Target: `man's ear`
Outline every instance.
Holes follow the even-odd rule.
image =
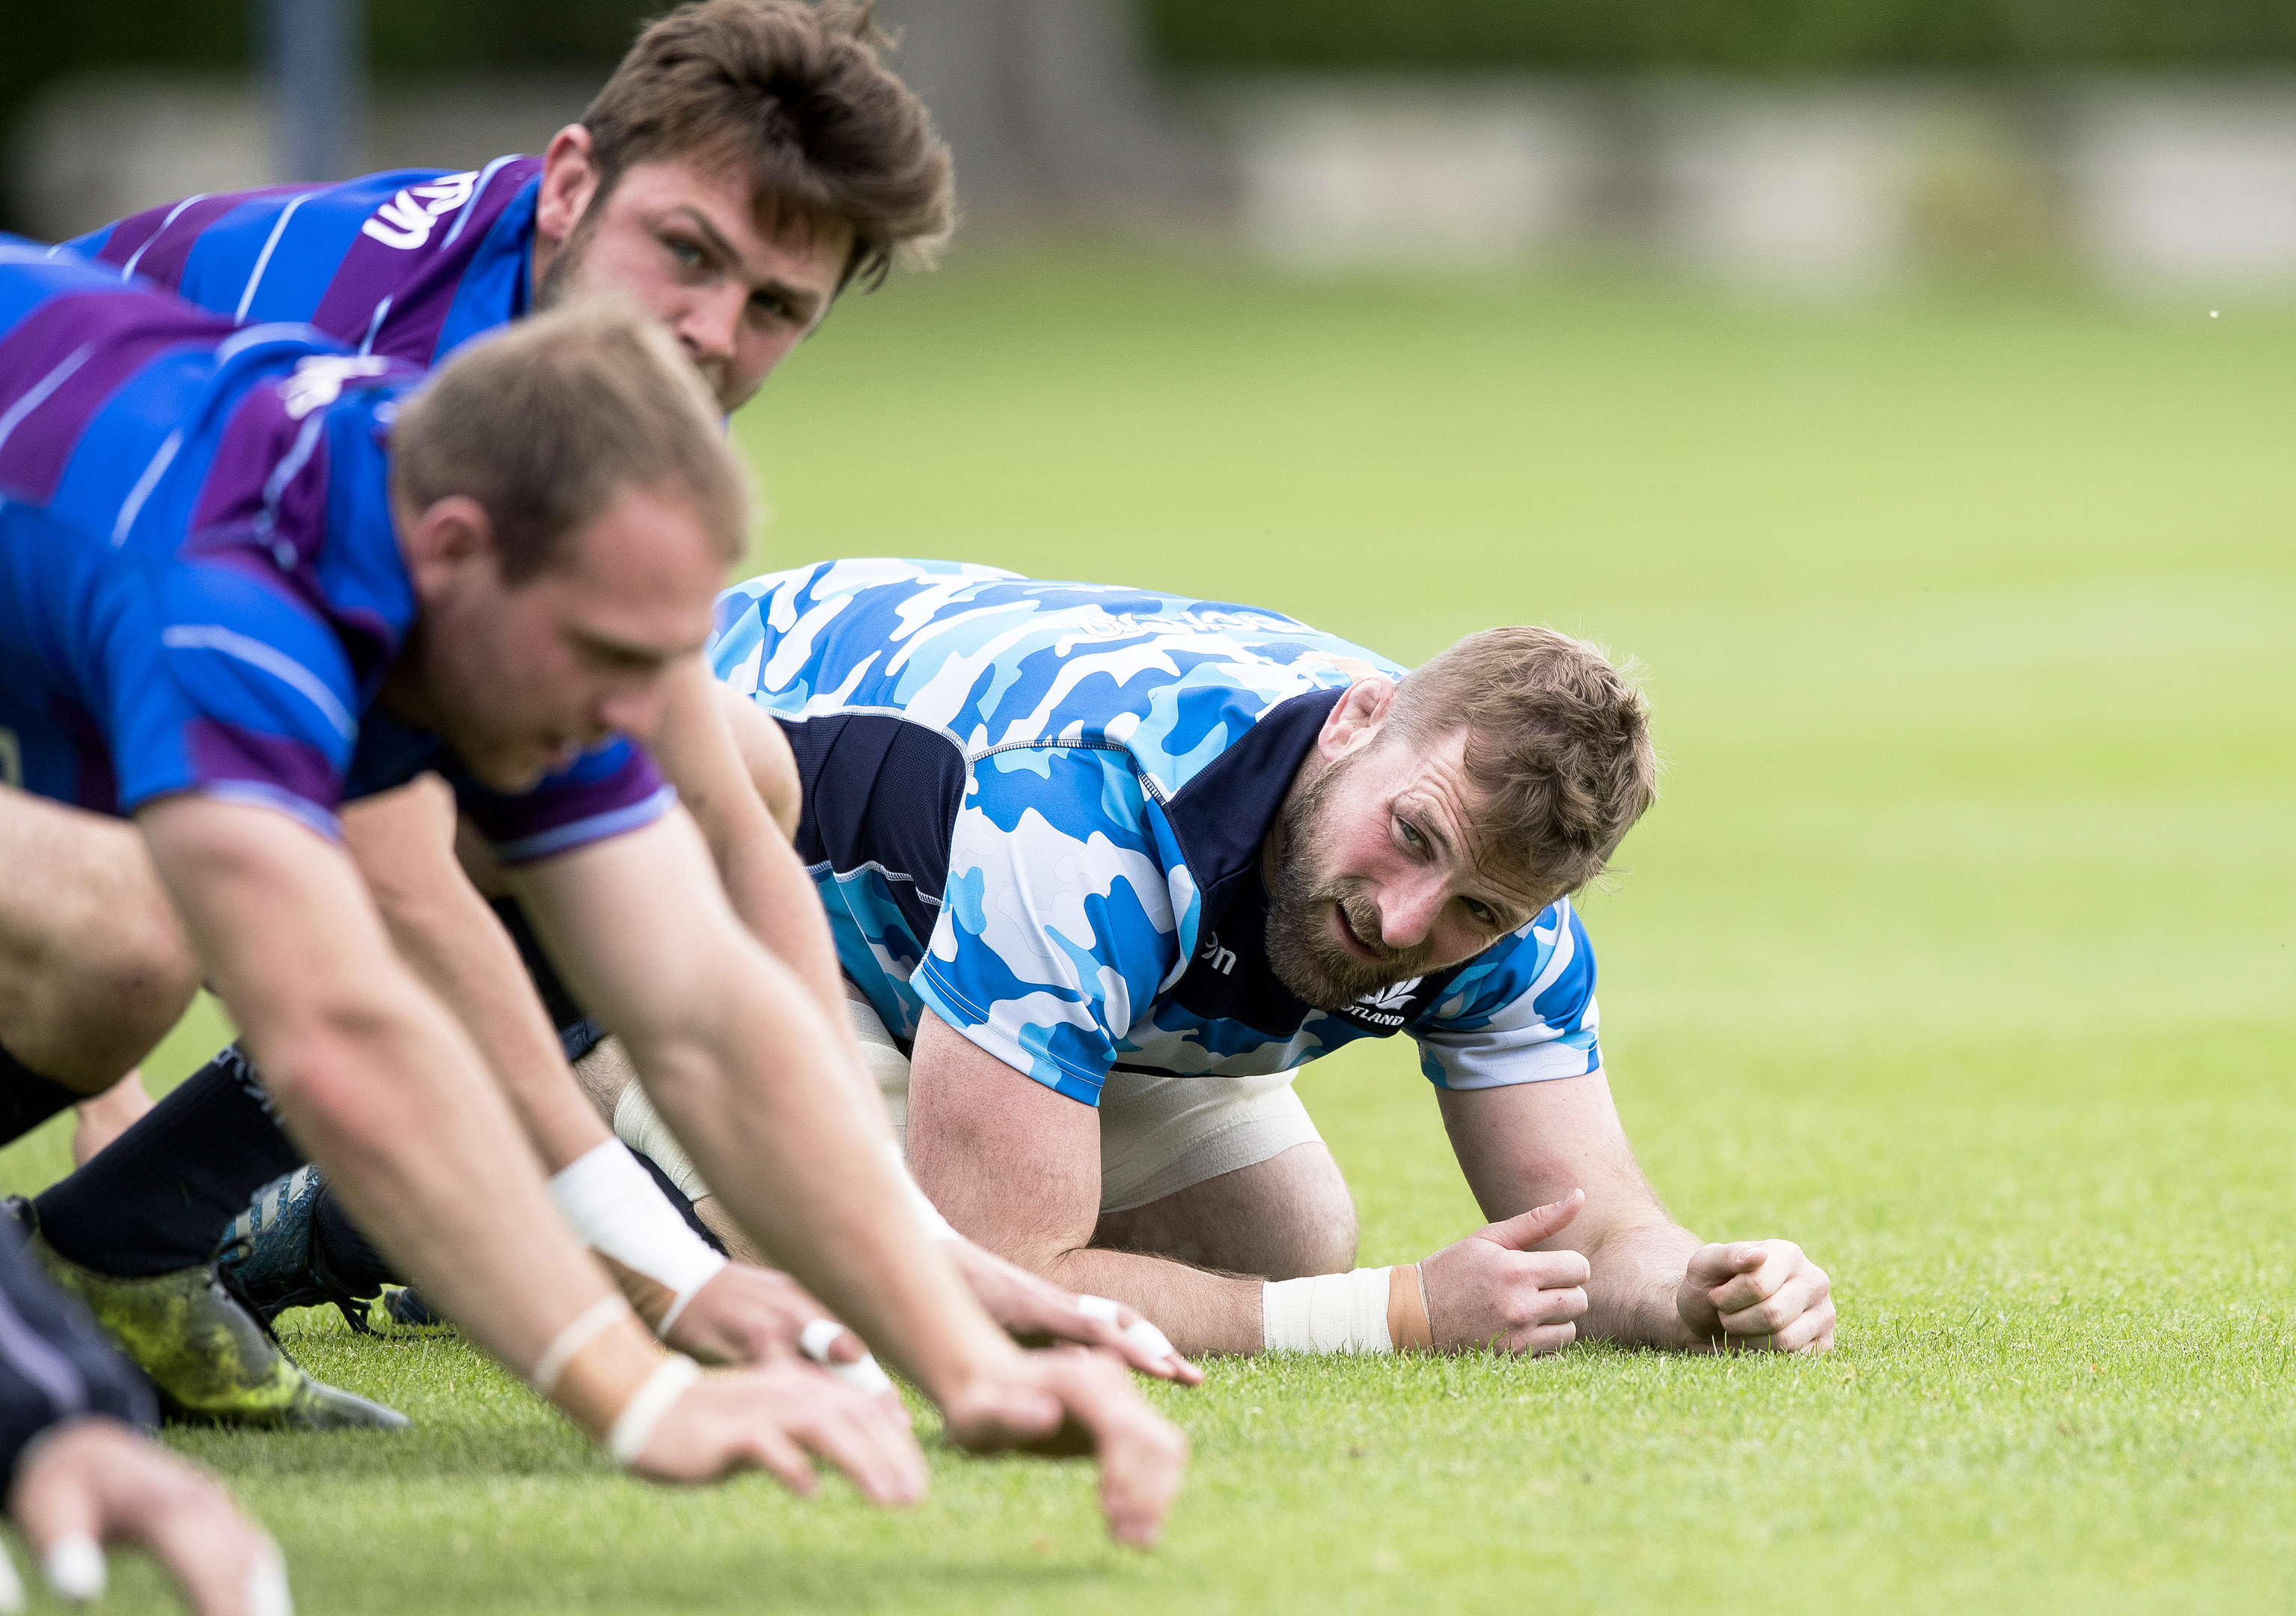
[[[565,245],[596,193],[599,174],[590,135],[586,127],[575,122],[561,129],[547,146],[537,202],[536,230],[538,240],[553,254]]]
[[[1336,759],[1371,743],[1390,711],[1398,687],[1393,680],[1376,675],[1362,679],[1351,685],[1327,717],[1318,737],[1318,749],[1328,758]]]
[[[418,600],[428,606],[457,592],[496,559],[491,518],[480,502],[464,495],[449,495],[416,512],[400,509],[401,553]]]

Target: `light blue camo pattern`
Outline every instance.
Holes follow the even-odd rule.
[[[1168,998],[1201,943],[1198,888],[1163,804],[1277,703],[1376,673],[1400,678],[1400,665],[1276,612],[1111,586],[1038,582],[967,563],[870,559],[837,561],[750,580],[721,594],[709,657],[720,681],[787,721],[857,712],[897,715],[948,736],[968,764],[939,921],[929,940],[913,936],[882,872],[816,869],[842,965],[898,1036],[911,1038],[926,1005],[984,1049],[1071,1098],[1094,1104],[1111,1065],[1187,1075],[1245,1076],[1290,1070],[1356,1039],[1406,1030],[1421,1045],[1423,1071],[1439,1087],[1470,1090],[1585,1074],[1600,1068],[1593,952],[1571,905],[1560,902],[1477,958],[1407,1027],[1368,1028],[1316,1011],[1286,1041],[1234,1019],[1201,1017]]]

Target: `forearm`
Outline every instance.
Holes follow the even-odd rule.
[[[1203,1270],[1172,1261],[1137,1253],[1086,1247],[1069,1251],[1047,1260],[1021,1263],[1071,1291],[1110,1298],[1129,1305],[1155,1322],[1182,1355],[1257,1353],[1263,1347],[1262,1281]]]
[[[547,1170],[555,1172],[612,1136],[569,1074],[561,1048],[511,939],[454,860],[451,802],[430,804],[413,799],[422,786],[354,808],[345,815],[346,840],[378,902],[396,951],[466,1031]]]
[[[739,837],[712,848],[728,897],[744,928],[786,965],[835,1028],[844,1028],[846,992],[820,894],[791,845],[760,812],[755,834]]]
[[[1697,1237],[1653,1208],[1645,1213],[1624,1217],[1582,1246],[1592,1270],[1585,1287],[1588,1306],[1578,1327],[1578,1338],[1676,1350],[1697,1346],[1681,1318],[1676,1300],[1689,1258],[1701,1244]]]
[[[1010,1349],[970,1300],[943,1258],[930,1246],[907,1206],[885,1139],[851,1099],[859,1080],[840,1068],[855,1062],[849,1047],[777,964],[758,952],[739,972],[752,991],[699,995],[718,1012],[666,1038],[632,1038],[632,1055],[650,1096],[728,1212],[760,1247],[888,1359],[937,1397]]]

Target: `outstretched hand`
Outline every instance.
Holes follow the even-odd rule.
[[[43,1441],[20,1462],[6,1502],[53,1588],[75,1604],[100,1597],[106,1580],[102,1545],[119,1542],[144,1547],[160,1561],[199,1616],[292,1616],[283,1559],[268,1534],[242,1513],[219,1481],[156,1447],[121,1422],[96,1416],[72,1422]]]
[[[944,1410],[951,1440],[970,1451],[984,1454],[1015,1449],[1052,1457],[1097,1456],[1100,1470],[1100,1500],[1112,1538],[1143,1548],[1153,1543],[1181,1483],[1188,1452],[1185,1435],[1144,1404],[1116,1363],[1095,1352],[1071,1347],[1013,1355],[998,1370],[975,1376],[962,1393],[946,1400]]]
[[[1579,1252],[1535,1250],[1568,1226],[1585,1204],[1585,1192],[1577,1189],[1560,1200],[1492,1224],[1424,1260],[1420,1266],[1436,1350],[1455,1352],[1488,1348],[1504,1352],[1541,1354],[1557,1351],[1575,1339],[1577,1320],[1589,1305],[1584,1287],[1592,1269]]]
[[[653,1481],[705,1483],[749,1467],[767,1470],[800,1495],[810,1497],[818,1481],[808,1455],[819,1456],[844,1470],[871,1503],[906,1506],[922,1500],[927,1486],[925,1467],[903,1413],[896,1414],[882,1397],[841,1383],[822,1368],[802,1362],[780,1362],[708,1375],[685,1391],[668,1410],[633,1468]]]
[[[960,1236],[946,1246],[961,1276],[990,1318],[1028,1345],[1066,1343],[1106,1349],[1142,1373],[1189,1386],[1201,1383],[1204,1373],[1176,1351],[1160,1329],[1132,1308],[1103,1298],[1082,1297]]]
[[[1836,1316],[1828,1277],[1792,1241],[1768,1240],[1706,1245],[1691,1256],[1677,1292],[1676,1308],[1694,1342],[1712,1351],[1770,1350],[1794,1352],[1830,1350],[1833,1343]]]

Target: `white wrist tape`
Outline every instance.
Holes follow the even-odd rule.
[[[847,1327],[832,1318],[818,1318],[808,1322],[801,1331],[799,1344],[801,1354],[848,1385],[872,1396],[890,1388],[892,1383],[865,1348],[859,1359],[848,1364],[831,1360],[827,1351],[839,1338],[849,1333]]]
[[[548,1189],[561,1214],[588,1247],[671,1291],[674,1300],[655,1326],[657,1335],[666,1335],[693,1295],[727,1265],[727,1259],[701,1241],[668,1202],[641,1164],[619,1140],[609,1140],[595,1147],[550,1179]]]
[[[693,1359],[674,1353],[664,1359],[628,1399],[609,1430],[606,1444],[609,1453],[624,1469],[634,1465],[668,1412],[680,1396],[701,1378],[701,1370]]]
[[[886,1140],[885,1147],[890,1155],[914,1215],[922,1226],[930,1241],[948,1241],[962,1238],[939,1212],[909,1173],[900,1145]]]
[[[1266,1350],[1320,1353],[1387,1352],[1393,1351],[1387,1318],[1390,1284],[1389,1268],[1358,1269],[1348,1274],[1312,1277],[1266,1284],[1263,1288],[1263,1340]]]
[[[1121,1330],[1121,1336],[1126,1343],[1151,1358],[1177,1357],[1176,1351],[1164,1333],[1144,1317]],[[1078,1311],[1086,1317],[1115,1325],[1120,1317],[1119,1304],[1110,1299],[1086,1294],[1076,1298]]]
[[[562,1329],[540,1355],[529,1378],[534,1392],[547,1400],[560,1379],[575,1357],[595,1338],[634,1313],[626,1300],[617,1293],[599,1298]]]
[[[624,1088],[614,1110],[613,1125],[617,1137],[632,1150],[651,1159],[691,1201],[708,1198],[712,1193],[674,1135],[654,1108],[641,1084],[633,1081]]]

